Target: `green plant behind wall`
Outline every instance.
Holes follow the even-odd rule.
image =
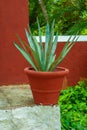
[[[45,0],[41,0],[42,1],[43,1],[46,6],[47,11],[50,22],[52,22],[54,18],[56,21],[55,32],[58,31],[60,35],[73,34],[77,32],[79,29],[79,34],[87,34],[87,4],[87,0],[48,0],[50,1]],[[36,26],[36,19],[37,15],[40,21],[41,27],[43,31],[43,35],[44,34],[44,30],[45,20],[43,18],[43,12],[40,5],[38,1],[40,0],[37,0],[29,0],[29,10],[30,16],[29,14],[30,20],[30,26],[32,27],[32,31],[33,31],[35,35],[37,35]]]

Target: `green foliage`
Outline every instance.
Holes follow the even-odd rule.
[[[86,34],[87,36],[87,31],[83,31],[86,29],[87,29],[87,0],[50,0],[46,1],[48,0],[43,0],[43,1],[46,6],[47,12],[51,23],[52,22],[54,18],[56,22],[55,27],[55,32],[58,31],[60,35],[68,35],[66,34],[72,35],[76,33],[78,30],[79,32],[79,34]],[[40,19],[41,27],[43,31],[43,35],[44,34],[44,30],[45,20],[43,17],[43,13],[38,2],[38,0],[34,1],[36,0],[29,0],[29,10],[30,16],[29,14],[30,20],[30,25],[32,28],[33,33],[36,35],[38,34],[36,30],[36,17],[38,17]]]
[[[78,37],[74,36],[73,39],[71,35],[70,37],[66,43],[65,43],[64,47],[58,57],[56,57],[55,51],[56,51],[58,40],[58,34],[57,32],[55,38],[54,35],[54,29],[55,21],[53,21],[51,27],[50,27],[49,23],[47,23],[46,28],[45,44],[43,45],[40,27],[39,21],[37,21],[38,27],[39,43],[37,40],[32,34],[30,29],[29,27],[29,32],[26,28],[25,31],[26,35],[28,42],[28,43],[25,42],[21,40],[21,39],[18,35],[18,38],[21,44],[21,46],[19,45],[15,42],[14,44],[16,47],[21,53],[25,58],[31,65],[36,71],[54,71],[55,69],[62,61],[71,49],[77,40]]]
[[[69,87],[65,90],[62,90],[61,95],[59,99],[59,102],[61,110],[61,118],[62,126],[62,130],[87,130],[87,79],[84,81],[77,82],[79,83],[77,85],[73,87]]]

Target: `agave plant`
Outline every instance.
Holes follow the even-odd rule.
[[[61,52],[58,57],[57,57],[55,52],[57,47],[58,41],[58,31],[54,37],[54,30],[55,22],[54,20],[52,24],[51,27],[49,23],[46,24],[46,31],[45,40],[45,44],[43,44],[42,39],[40,25],[38,19],[37,21],[38,27],[39,43],[37,40],[32,34],[30,29],[29,26],[27,30],[26,28],[25,31],[27,39],[28,42],[23,41],[18,35],[19,42],[20,40],[21,45],[17,44],[19,43],[14,42],[14,44],[16,47],[21,53],[25,58],[31,65],[36,71],[54,71],[56,68],[62,61],[71,49],[77,40],[79,38],[76,36],[73,37],[73,39],[71,35],[68,40],[65,44]]]

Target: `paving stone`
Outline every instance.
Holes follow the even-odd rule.
[[[0,109],[12,108],[15,107],[30,106],[34,105],[32,94],[31,89],[30,91],[30,86],[28,85],[11,85],[9,86],[4,86],[0,87]]]
[[[32,107],[26,107],[18,108],[10,110],[0,110],[0,128],[2,128],[2,130],[11,130],[9,129],[13,130],[15,129],[16,130],[61,130],[60,127],[61,127],[60,120],[60,111],[59,106],[34,106]]]
[[[35,105],[33,101],[31,90],[30,90],[28,85],[15,85],[17,86],[13,86],[5,87],[7,86],[0,87],[0,130],[61,130],[60,115],[60,109],[58,105],[50,106]]]

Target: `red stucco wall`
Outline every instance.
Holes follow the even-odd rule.
[[[17,50],[14,46],[13,43],[17,38],[16,39],[16,34],[18,34],[25,39],[24,30],[25,27],[27,27],[28,21],[28,5],[27,0],[0,0],[0,85],[3,84],[9,84],[16,83],[20,83],[25,81],[25,75],[23,75],[23,69],[25,65],[26,67],[26,61],[24,59]]]
[[[77,83],[78,81],[83,79],[86,78],[87,78],[87,42],[77,42],[70,52],[68,54],[64,60],[60,65],[61,66],[65,66],[63,67],[69,68],[70,71],[68,77],[69,85],[73,85]],[[62,43],[58,46],[57,51],[57,55],[59,51],[59,49],[60,51],[63,45],[63,43]]]

